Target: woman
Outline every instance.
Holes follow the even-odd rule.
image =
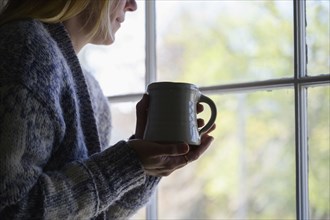
[[[0,197],[0,219],[82,219],[127,218],[147,202],[162,176],[167,176],[175,170],[198,158],[212,142],[213,138],[206,133],[202,138],[202,144],[192,151],[187,144],[157,144],[142,140],[147,114],[148,98],[146,94],[137,105],[137,114],[136,133],[127,141],[121,141],[109,148],[110,116],[107,100],[102,93],[98,84],[92,76],[83,73],[76,55],[86,43],[108,45],[114,42],[116,32],[125,18],[125,13],[137,10],[136,0],[58,0],[54,1],[34,0],[0,0],[2,9],[0,16]]]

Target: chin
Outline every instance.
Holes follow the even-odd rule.
[[[110,45],[114,43],[114,39],[107,39],[109,40],[105,40],[105,41],[100,44],[102,45]]]
[[[111,32],[113,33],[112,36],[109,32],[106,37],[107,38],[102,39],[104,45],[110,45],[114,43],[115,39],[115,32]]]
[[[109,37],[109,38],[106,43],[108,44],[106,45],[110,45],[114,43],[115,41],[115,36],[111,37]]]
[[[115,37],[111,38],[113,37],[108,37],[105,39],[94,39],[91,43],[95,45],[110,45],[114,43],[115,39]]]

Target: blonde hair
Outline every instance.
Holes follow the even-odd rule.
[[[106,37],[110,35],[112,38],[110,17],[118,4],[119,0],[50,0],[52,1],[44,0],[0,0],[0,25],[13,21],[22,19],[31,18],[39,20],[46,23],[58,23],[63,22],[79,14],[83,14],[86,18],[85,26],[89,28],[87,35],[87,39],[92,39],[94,36],[99,35]],[[93,25],[87,24],[91,21],[95,21]],[[90,10],[85,10],[88,6]]]

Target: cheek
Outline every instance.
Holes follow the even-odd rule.
[[[115,34],[118,30],[120,28],[121,24],[116,21],[112,21],[114,22],[111,22],[111,31],[114,36]]]

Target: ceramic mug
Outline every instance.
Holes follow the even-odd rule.
[[[217,112],[216,106],[210,98],[201,93],[197,86],[189,83],[169,82],[155,82],[157,83],[152,83],[146,88],[150,98],[149,103],[148,115],[146,127],[144,135],[144,139],[149,141],[164,142],[184,142],[193,145],[199,145],[201,142],[201,135],[209,130],[216,120]],[[197,103],[204,103],[208,104],[211,110],[211,117],[204,127],[199,130],[197,123]]]

